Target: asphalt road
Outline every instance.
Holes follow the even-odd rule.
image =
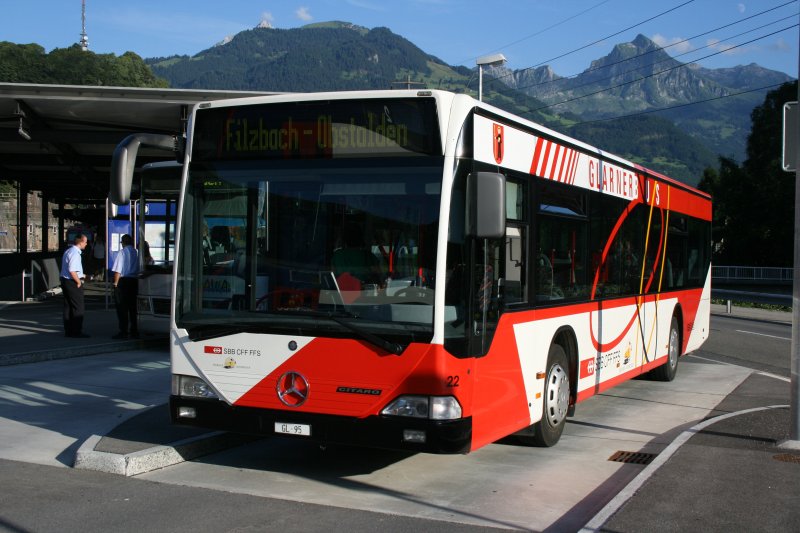
[[[709,338],[700,349],[691,356],[702,357],[725,363],[738,365],[784,377],[790,377],[791,325],[760,320],[749,320],[733,317],[714,315],[711,319],[711,330]]]

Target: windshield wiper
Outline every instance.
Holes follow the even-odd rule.
[[[390,353],[397,355],[401,355],[404,350],[403,346],[398,343],[391,342],[356,325],[342,318],[359,318],[357,314],[344,310],[337,312],[339,313],[308,310],[300,311],[301,314],[307,314],[313,316],[327,318],[355,333],[362,338],[372,344]]]
[[[402,345],[389,341],[358,326],[342,318],[360,318],[356,314],[343,310],[337,313],[309,310],[303,310],[292,313],[295,314],[326,318],[342,326],[377,347],[395,355],[401,355],[404,350]],[[217,324],[195,324],[186,326],[192,341],[196,342],[244,332],[255,332],[264,327],[252,324],[221,325]]]

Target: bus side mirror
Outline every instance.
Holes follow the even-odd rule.
[[[180,147],[178,140],[175,136],[159,134],[138,133],[130,135],[121,141],[114,151],[112,158],[110,182],[110,198],[113,203],[119,205],[127,204],[130,199],[133,178],[139,147],[144,145],[171,151],[178,151]]]
[[[490,172],[474,172],[467,177],[467,211],[466,230],[467,235],[481,239],[504,238],[506,229],[505,189],[506,181],[504,175]]]

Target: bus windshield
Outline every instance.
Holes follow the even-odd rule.
[[[434,282],[443,157],[437,156],[395,157],[194,163],[190,168],[183,206],[176,309],[176,325],[187,329],[193,339],[240,331],[354,337],[350,324],[394,342],[429,341],[432,335]]]

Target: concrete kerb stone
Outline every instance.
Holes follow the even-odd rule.
[[[247,436],[218,431],[205,434],[179,441],[169,445],[160,445],[123,455],[95,450],[102,437],[94,434],[84,442],[76,453],[74,468],[99,471],[127,476],[133,476],[170,466],[202,456],[233,447],[255,440],[255,438]]]
[[[796,451],[800,451],[800,440],[786,440],[778,442],[777,447],[783,449],[791,450]]]
[[[20,353],[0,354],[0,367],[12,365],[39,362],[101,354],[114,352],[153,348],[166,342],[166,337],[155,339],[140,339],[109,343],[97,344],[67,348],[63,347],[49,350],[39,350]]]

